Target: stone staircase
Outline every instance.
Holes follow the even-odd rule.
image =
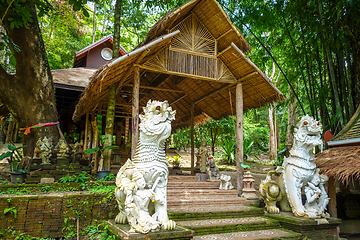
[[[236,190],[219,190],[220,182],[200,182],[198,176],[169,176],[167,196],[168,208],[169,217],[179,225],[192,230],[194,234],[194,239],[257,239],[299,239],[298,234],[280,229],[280,225],[278,221],[266,218],[262,209],[249,206],[256,201],[251,201],[238,197]]]

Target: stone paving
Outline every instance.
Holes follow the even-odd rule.
[[[246,223],[265,222],[270,220],[260,217],[248,217],[246,218],[237,218],[213,219],[201,220],[183,221],[179,221],[176,223],[182,226],[202,226],[217,225],[215,226],[224,225],[244,224]]]
[[[261,230],[251,231],[241,232],[237,232],[218,234],[213,234],[200,236],[196,236],[192,239],[194,240],[222,240],[249,239],[247,240],[254,239],[275,239],[279,238],[279,239],[296,237],[294,235],[294,234],[276,229],[273,229],[269,230]]]

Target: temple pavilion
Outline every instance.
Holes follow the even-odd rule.
[[[167,100],[172,108],[177,111],[176,118],[173,122],[173,129],[188,126],[193,130],[194,124],[207,116],[217,120],[232,114],[229,97],[232,96],[233,107],[237,120],[237,140],[238,146],[242,146],[243,112],[247,110],[260,107],[284,99],[283,95],[266,75],[244,54],[252,49],[239,30],[232,22],[216,0],[192,0],[169,12],[158,21],[149,31],[145,40],[131,52],[109,62],[98,69],[91,77],[89,83],[76,107],[73,117],[74,121],[86,120],[87,127],[96,115],[105,115],[109,100],[109,87],[115,85],[116,97],[115,127],[123,125],[124,130],[119,131],[127,141],[131,141],[131,155],[134,155],[138,137],[139,112],[149,99],[161,101]],[[194,142],[192,133],[191,155],[194,156]],[[237,155],[242,159],[242,147],[239,147]],[[85,135],[89,136],[91,127],[87,128]],[[128,131],[129,121],[133,130]],[[89,137],[85,145],[89,148]],[[191,165],[194,166],[194,158]]]

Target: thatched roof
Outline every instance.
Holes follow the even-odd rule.
[[[342,130],[332,139],[328,142],[330,146],[333,145],[337,145],[342,142],[344,143],[348,142],[352,139],[352,143],[358,142],[360,145],[360,105],[359,105],[356,111],[350,120]]]
[[[360,179],[360,104],[358,108],[350,120],[342,130],[332,139],[328,143],[330,148],[316,155],[314,162],[320,168],[322,173],[330,177],[333,177],[337,180],[346,184],[353,178],[356,179]]]
[[[77,122],[84,114],[94,111],[106,113],[100,109],[105,110],[108,97],[108,86],[115,83],[117,87],[117,117],[131,117],[132,84],[134,77],[134,67],[140,67],[140,106],[145,106],[149,99],[162,101],[166,99],[177,112],[173,126],[178,127],[189,125],[191,104],[195,102],[195,118],[200,121],[207,115],[216,120],[231,114],[230,99],[231,93],[234,110],[236,109],[235,96],[236,83],[241,82],[243,86],[244,110],[260,107],[279,100],[284,100],[284,96],[265,75],[244,53],[251,48],[239,31],[231,22],[216,0],[192,0],[182,6],[168,13],[155,24],[148,34],[147,39],[134,50],[128,54],[113,60],[97,70],[91,78],[89,84],[79,102],[72,119]],[[190,64],[185,56],[190,50],[174,49],[185,41],[186,34],[191,34],[183,22],[199,21],[197,27],[201,29],[201,34],[205,34],[199,41],[215,42],[215,50],[210,57],[207,52],[208,48],[203,48],[204,53],[194,52],[193,59],[198,60],[201,64]],[[215,64],[213,69],[209,64]],[[181,68],[186,65],[190,67]]]
[[[53,77],[53,81],[55,85],[55,87],[60,86],[64,87],[66,86],[70,88],[73,87],[79,87],[85,89],[87,86],[89,82],[89,78],[93,75],[96,70],[97,69],[81,68],[71,68],[69,69],[51,70],[52,75]]]
[[[207,28],[216,39],[219,39],[219,53],[225,49],[232,43],[233,43],[244,52],[251,50],[250,44],[245,39],[238,28],[230,21],[226,13],[218,3],[216,0],[192,0],[166,14],[149,30],[147,37],[138,47],[141,47],[156,38],[167,33],[167,30],[175,26],[188,16],[190,12],[194,13]]]
[[[333,177],[340,182],[345,183],[343,184],[348,184],[350,179],[354,178],[355,179],[360,179],[360,146],[349,146],[345,147],[337,147],[328,149],[316,155],[316,157],[314,161],[320,169],[320,173],[325,174],[329,177]]]

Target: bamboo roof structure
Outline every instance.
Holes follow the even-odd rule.
[[[330,148],[316,155],[314,161],[320,169],[321,173],[325,174],[330,177],[333,177],[340,182],[344,183],[346,185],[349,183],[350,179],[356,179],[360,180],[360,104],[353,116],[343,129],[332,139],[328,143]]]
[[[150,30],[145,41],[140,44],[134,51],[111,61],[97,70],[90,78],[90,82],[76,107],[73,117],[73,121],[79,121],[83,115],[91,112],[104,113],[108,99],[108,86],[115,83],[117,94],[116,117],[125,117],[131,118],[132,88],[135,68],[140,68],[140,107],[145,106],[149,99],[162,101],[167,100],[177,112],[173,127],[176,128],[190,125],[191,104],[195,103],[195,122],[200,121],[208,116],[216,120],[232,114],[236,108],[234,100],[232,108],[230,102],[230,95],[235,100],[235,88],[238,83],[242,83],[244,99],[244,111],[284,99],[283,95],[260,69],[246,56],[245,52],[251,49],[249,44],[231,21],[216,0],[192,0],[168,13],[157,22]]]

